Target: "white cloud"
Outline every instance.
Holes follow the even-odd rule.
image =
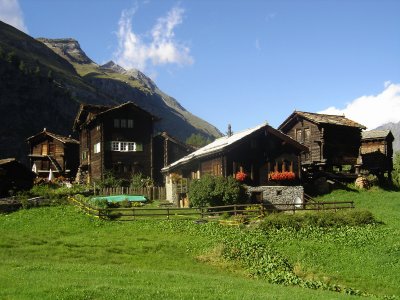
[[[369,129],[373,129],[388,122],[392,122],[396,123],[400,121],[400,84],[395,84],[388,81],[384,83],[384,89],[380,94],[374,95],[362,96],[352,101],[351,103],[347,104],[345,108],[341,109],[334,107],[330,107],[320,112],[326,114],[343,114],[348,118],[358,122],[364,125]]]
[[[114,58],[116,62],[126,68],[136,68],[142,71],[146,69],[149,63],[154,66],[168,64],[189,65],[193,63],[193,59],[190,55],[190,48],[176,40],[174,29],[183,22],[184,9],[177,7],[172,8],[165,16],[158,19],[148,35],[139,35],[134,32],[132,26],[132,20],[137,10],[137,6],[131,9],[122,11],[117,34],[118,40],[118,49],[114,54]]]
[[[0,0],[0,20],[28,34],[28,30],[24,23],[23,14],[19,4],[18,0]]]

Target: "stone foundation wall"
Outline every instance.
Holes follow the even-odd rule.
[[[256,187],[248,187],[247,193],[252,197],[257,199],[261,201],[266,204],[270,204],[274,205],[277,210],[282,209],[293,208],[294,203],[296,208],[302,208],[304,201],[303,194],[304,196],[304,190],[302,186],[258,186]],[[288,205],[280,205],[282,204],[290,204]]]

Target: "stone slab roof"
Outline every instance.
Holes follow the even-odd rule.
[[[282,130],[292,120],[298,116],[302,117],[314,123],[319,124],[329,124],[341,126],[354,127],[362,129],[366,129],[365,126],[347,118],[343,115],[332,115],[315,113],[298,111],[294,111],[279,127],[278,129]]]
[[[371,130],[369,131],[363,131],[362,134],[362,138],[363,140],[370,139],[386,139],[390,134],[391,136],[391,131],[389,130]]]

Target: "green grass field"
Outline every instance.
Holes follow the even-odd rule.
[[[190,221],[177,221],[143,220],[132,222],[114,222],[97,220],[85,215],[74,207],[67,206],[25,209],[8,215],[0,215],[0,299],[252,299],[348,299],[356,297],[334,292],[273,284],[263,279],[250,278],[248,270],[235,261],[229,261],[220,257],[224,233],[243,235],[243,229],[220,227],[216,225],[195,224]],[[325,200],[354,200],[357,207],[369,208],[384,225],[342,230],[314,230],[305,231],[277,230],[264,233],[268,243],[294,266],[294,272],[302,277],[340,285],[380,297],[400,295],[400,240],[400,193],[373,190],[369,192],[336,192],[323,198]]]

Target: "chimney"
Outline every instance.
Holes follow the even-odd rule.
[[[232,136],[233,132],[232,131],[231,124],[228,124],[228,128],[227,135],[228,137]]]

